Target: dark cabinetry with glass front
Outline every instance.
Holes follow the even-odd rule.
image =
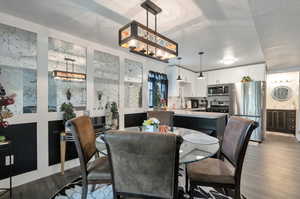
[[[267,112],[267,131],[271,131],[280,132],[286,133],[295,134],[296,124],[296,110],[282,110],[272,109],[268,109]]]

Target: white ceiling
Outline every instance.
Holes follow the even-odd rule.
[[[232,56],[238,59],[233,65],[240,65],[257,62],[266,61],[269,68],[291,67],[300,66],[300,56],[298,56],[300,48],[300,42],[298,38],[300,31],[300,22],[299,18],[300,0],[153,0],[164,10],[158,17],[158,30],[162,33],[179,43],[179,56],[183,57],[182,64],[195,70],[199,70],[199,51],[205,51],[203,69],[211,69],[226,66],[219,61],[224,57]],[[133,19],[145,23],[145,11],[140,6],[143,0],[51,0],[0,0],[0,12],[11,14],[82,38],[100,43],[118,49],[118,29]]]

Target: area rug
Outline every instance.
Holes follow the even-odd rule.
[[[81,193],[82,189],[81,184],[80,182],[75,182],[69,184],[62,188],[59,192],[54,195],[51,199],[81,199]],[[214,189],[207,187],[198,187],[192,191],[193,198],[196,199],[232,199],[220,193]],[[90,185],[88,194],[87,199],[113,199],[113,195],[112,186],[110,185],[97,185],[94,191],[92,191],[92,187]]]

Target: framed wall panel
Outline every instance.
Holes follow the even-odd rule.
[[[94,68],[94,110],[99,111],[104,110],[107,102],[116,102],[119,106],[119,94],[120,72],[120,61],[119,57],[106,53],[99,51],[94,51],[94,56],[93,60]]]
[[[7,139],[12,140],[12,153],[14,161],[13,170],[13,176],[36,170],[37,168],[37,130],[36,123],[26,123],[28,124],[23,124],[11,125],[6,128],[0,128],[0,135],[3,135],[7,137]],[[5,166],[5,158],[6,154],[0,154],[0,180],[8,177],[9,171],[9,167]]]
[[[37,99],[37,34],[32,32],[26,31],[21,29],[6,25],[0,24],[0,83],[6,91],[7,96],[14,93],[18,96],[15,99],[15,103],[8,108],[15,114],[32,113],[36,113]]]
[[[143,64],[139,62],[128,59],[125,59],[125,72],[124,77],[125,97],[124,95],[125,103],[125,108],[141,108],[142,106],[142,102],[143,82]]]
[[[50,37],[48,40],[48,72],[48,111],[51,112],[60,112],[60,106],[64,103],[70,103],[74,106],[75,110],[85,110],[87,102],[86,80],[81,81],[75,80],[70,80],[60,79],[54,76],[54,71],[62,71],[76,73],[86,74],[87,69],[86,63],[87,49],[84,47]],[[67,94],[68,90],[71,94],[71,99],[68,101],[66,92]]]

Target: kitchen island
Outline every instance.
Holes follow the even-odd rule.
[[[225,127],[228,119],[228,115],[224,113],[219,113],[205,112],[186,110],[169,110],[175,112],[174,119],[174,126],[179,127],[191,129],[200,131],[205,133],[222,139]],[[147,119],[147,112],[140,112],[142,113],[137,113],[125,114],[124,123],[125,121],[125,128],[139,126],[143,123],[143,121]]]
[[[175,110],[174,125],[175,127],[179,127],[191,129],[201,131],[210,135],[217,137],[222,140],[223,135],[228,118],[228,114],[222,113],[200,112],[196,111],[180,110]]]

